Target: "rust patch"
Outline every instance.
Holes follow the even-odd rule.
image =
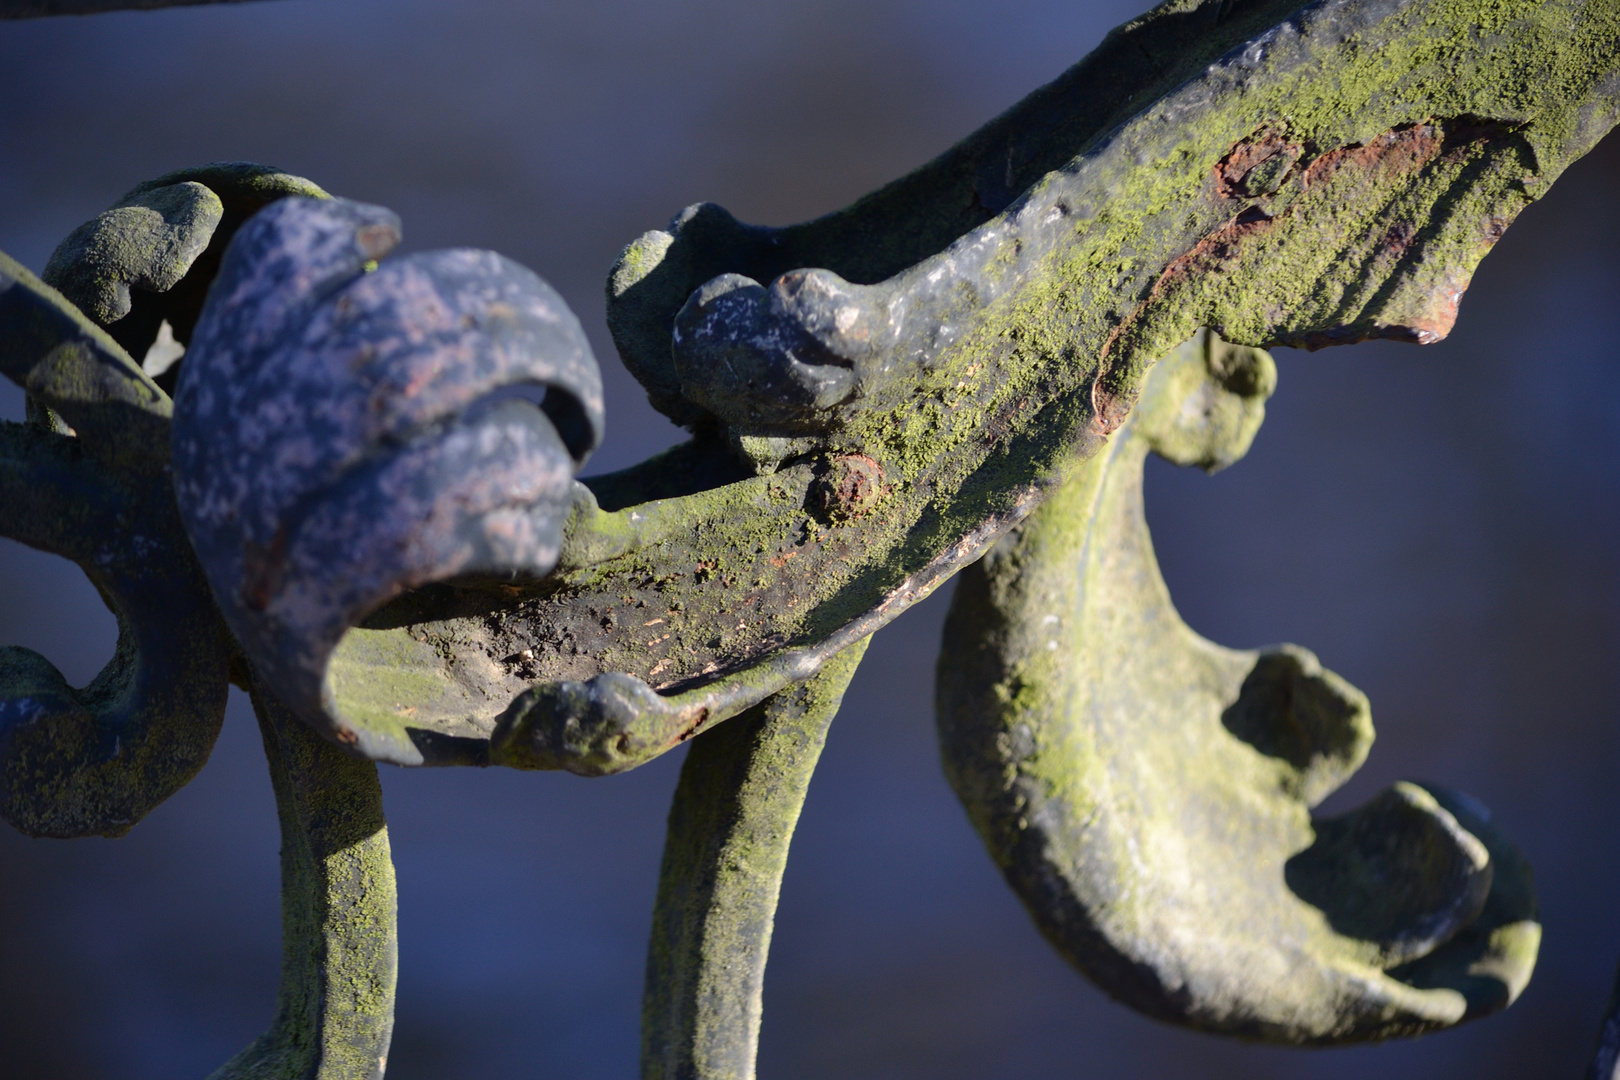
[[[240,592],[243,604],[252,611],[265,611],[274,593],[279,590],[288,540],[286,529],[283,524],[277,530],[268,545],[261,546],[250,541],[244,542],[243,559],[243,579]]]
[[[1284,132],[1271,128],[1265,128],[1236,144],[1214,168],[1215,191],[1218,197],[1227,200],[1254,198],[1274,193],[1287,178],[1303,153],[1303,146],[1288,141]]]
[[[1108,335],[1100,354],[1099,373],[1092,387],[1093,425],[1100,435],[1109,435],[1120,426],[1134,405],[1134,397],[1118,387],[1118,365],[1110,363],[1119,339],[1134,326],[1148,306],[1183,281],[1217,271],[1234,256],[1245,240],[1269,230],[1274,219],[1257,207],[1250,207],[1211,233],[1166,267],[1149,291],[1148,296]]]
[[[1111,435],[1124,421],[1135,403],[1135,399],[1115,392],[1105,386],[1101,374],[1092,387],[1093,426],[1099,435]]]
[[[1385,335],[1398,340],[1406,340],[1421,344],[1432,344],[1446,338],[1454,327],[1458,315],[1462,297],[1471,281],[1469,276],[1449,277],[1430,294],[1430,302],[1426,309],[1408,315],[1403,326],[1387,328]],[[1513,220],[1512,216],[1492,215],[1483,222],[1480,239],[1482,250],[1488,250],[1497,243]],[[1501,132],[1492,131],[1478,137],[1488,137]]]
[[[400,234],[393,226],[385,223],[380,223],[363,226],[356,231],[355,238],[357,247],[367,260],[379,259],[397,246],[400,240]]]
[[[986,419],[982,427],[981,443],[991,445],[1001,442],[1012,431],[1020,416],[1031,403],[1030,395],[1023,395],[1005,402]]]
[[[1276,219],[1260,205],[1250,205],[1196,243],[1163,270],[1140,304],[1111,332],[1101,351],[1099,373],[1092,387],[1093,426],[1101,436],[1113,433],[1135,404],[1119,364],[1110,362],[1120,338],[1129,332],[1153,303],[1186,282],[1218,273],[1237,258],[1241,248],[1291,214],[1285,208]],[[1301,189],[1308,194],[1350,174],[1370,181],[1416,174],[1441,156],[1464,155],[1481,140],[1506,134],[1500,125],[1464,120],[1446,124],[1430,121],[1394,128],[1364,143],[1337,148],[1313,158],[1298,175]],[[1266,129],[1235,145],[1214,169],[1214,193],[1222,200],[1251,199],[1271,192],[1294,171],[1303,151],[1277,131]],[[1424,343],[1440,340],[1451,330],[1466,281],[1440,287],[1428,309],[1403,319],[1403,325],[1378,328],[1376,335]],[[1392,222],[1368,254],[1370,262],[1392,265],[1403,259],[1417,238],[1417,226],[1409,221]],[[1308,348],[1352,342],[1370,336],[1368,331],[1345,328],[1306,336],[1300,343]],[[1487,246],[1500,236],[1508,222],[1493,218],[1485,230]]]
[[[1339,172],[1346,170],[1368,173],[1402,174],[1416,172],[1438,156],[1444,147],[1444,141],[1440,127],[1432,121],[1393,129],[1377,136],[1365,144],[1342,147],[1325,153],[1310,163],[1302,175],[1302,184],[1306,190],[1334,179]]]
[[[1187,252],[1167,266],[1150,290],[1147,300],[1120,326],[1119,331],[1131,325],[1147,303],[1158,298],[1181,281],[1213,271],[1232,259],[1245,241],[1270,229],[1275,219],[1258,208],[1251,208],[1242,212],[1197,243]]]
[[[1453,328],[1457,319],[1461,300],[1468,284],[1467,280],[1460,282],[1448,282],[1431,294],[1429,306],[1425,310],[1407,315],[1403,324],[1384,327],[1380,336],[1393,340],[1404,341],[1425,345],[1435,343],[1445,338]]]
[[[877,461],[867,456],[858,454],[834,456],[823,474],[817,478],[810,492],[813,507],[827,519],[834,521],[851,520],[873,509],[881,499],[884,489],[884,471]]]
[[[1511,216],[1492,215],[1486,222],[1483,238],[1484,245],[1488,248],[1494,246],[1502,237],[1513,220]]]

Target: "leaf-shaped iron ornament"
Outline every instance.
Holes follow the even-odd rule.
[[[282,700],[336,740],[373,759],[420,765],[425,757],[408,732],[412,707],[389,679],[352,666],[329,678],[332,651],[364,618],[404,591],[447,580],[539,578],[555,565],[575,471],[601,439],[601,377],[579,324],[558,295],[530,271],[488,251],[454,250],[399,257],[368,269],[399,242],[398,219],[382,208],[339,200],[291,198],[260,211],[233,239],[197,324],[177,391],[174,449],[180,511],[222,611],[260,675]]]
[[[1109,992],[1150,1015],[1202,1029],[1280,1042],[1342,1042],[1418,1034],[1506,1007],[1528,983],[1541,935],[1527,865],[1468,797],[1403,782],[1343,817],[1312,821],[1307,811],[1359,768],[1374,737],[1365,697],[1297,646],[1239,652],[1208,643],[1180,621],[1158,569],[1142,510],[1141,469],[1149,449],[1178,464],[1217,469],[1243,456],[1261,421],[1276,373],[1267,353],[1225,344],[1206,330],[1154,367],[1135,410],[1102,453],[1075,468],[1054,497],[962,577],[949,618],[938,676],[940,736],[947,773],[987,846],[1051,943]]]

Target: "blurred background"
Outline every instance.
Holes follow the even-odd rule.
[[[1150,462],[1148,510],[1172,592],[1193,627],[1226,645],[1298,641],[1371,695],[1380,738],[1365,769],[1328,807],[1346,809],[1403,776],[1459,787],[1486,802],[1536,866],[1546,935],[1538,975],[1508,1014],[1423,1040],[1324,1052],[1253,1046],[1167,1028],[1120,1008],[1049,952],[985,855],[940,774],[932,726],[932,669],[948,588],[879,634],[834,728],[794,843],[768,976],[760,1074],[768,1080],[1035,1080],[1039,1078],[1478,1078],[1581,1075],[1620,951],[1620,466],[1620,143],[1611,138],[1524,215],[1483,265],[1449,341],[1427,348],[1379,344],[1279,356],[1282,383],[1248,460],[1215,478]],[[59,239],[144,178],[216,159],[265,161],[403,214],[407,248],[492,247],[536,269],[561,291],[590,330],[608,382],[609,440],[588,471],[618,469],[678,439],[622,369],[602,327],[602,281],[621,245],[691,201],[717,200],[745,220],[782,225],[829,211],[926,160],[1077,60],[1146,0],[593,0],[285,0],[281,2],[0,24],[0,247],[38,271]],[[636,1075],[642,964],[666,809],[680,763],[677,753],[623,777],[383,769],[401,896],[401,978],[391,1080],[624,1079]],[[168,1080],[206,1075],[266,1026],[278,968],[277,838],[271,795],[250,710],[237,694],[211,764],[124,840],[35,841],[0,831],[0,1078]],[[80,685],[111,655],[115,623],[73,565],[0,540],[0,642],[39,648]],[[0,416],[21,419],[21,393],[0,387]]]

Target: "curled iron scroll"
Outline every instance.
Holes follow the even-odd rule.
[[[196,328],[177,392],[174,450],[180,510],[223,613],[260,675],[282,700],[331,737],[370,758],[419,765],[424,757],[407,732],[412,702],[387,678],[374,685],[352,668],[334,677],[329,662],[340,641],[367,616],[405,591],[449,579],[500,582],[539,579],[555,565],[573,493],[573,473],[599,442],[602,428],[601,379],[578,322],[553,290],[531,272],[491,252],[454,249],[382,260],[400,240],[398,219],[383,208],[345,201],[290,198],[263,210],[234,237]]]
[[[169,400],[110,338],[55,291],[0,254],[0,369],[72,434],[39,424],[0,423],[0,533],[79,564],[117,617],[120,634],[114,656],[90,684],[77,689],[41,654],[16,646],[0,647],[0,815],[23,832],[37,836],[121,835],[196,774],[206,761],[222,721],[232,649],[180,528],[165,468]]]

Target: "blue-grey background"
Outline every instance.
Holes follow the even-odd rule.
[[[1397,777],[1415,776],[1463,788],[1488,803],[1536,864],[1546,930],[1540,971],[1507,1015],[1423,1041],[1328,1052],[1250,1046],[1169,1029],[1118,1007],[1050,954],[993,868],[940,775],[931,727],[932,663],[947,596],[939,595],[878,636],[833,733],[806,808],[786,880],[767,987],[761,1070],[766,1080],[1035,1080],[1039,1078],[1511,1078],[1579,1076],[1620,948],[1616,827],[1620,809],[1620,305],[1620,145],[1612,140],[1568,173],[1486,260],[1447,343],[1284,353],[1271,417],[1246,462],[1214,479],[1153,464],[1148,507],[1170,585],[1193,627],[1232,646],[1298,640],[1370,694],[1381,737],[1365,770],[1331,805],[1350,806]],[[689,202],[712,198],[747,220],[783,224],[827,211],[922,162],[1076,60],[1146,0],[594,0],[287,0],[277,3],[0,24],[0,247],[38,270],[59,238],[142,179],[212,159],[264,160],[402,213],[409,247],[491,246],[533,267],[559,288],[590,329],[609,382],[609,440],[592,469],[629,464],[677,437],[623,372],[601,326],[601,281],[621,245]],[[622,778],[383,770],[401,893],[401,985],[391,1078],[621,1080],[635,1075],[641,968],[665,810],[680,762],[675,755]],[[121,841],[35,841],[0,833],[0,1080],[200,1079],[268,1023],[278,969],[277,842],[269,787],[250,714],[238,696],[203,775]],[[111,654],[114,623],[72,565],[0,541],[0,642],[38,647],[81,683]],[[0,416],[20,417],[20,394],[4,388]]]

